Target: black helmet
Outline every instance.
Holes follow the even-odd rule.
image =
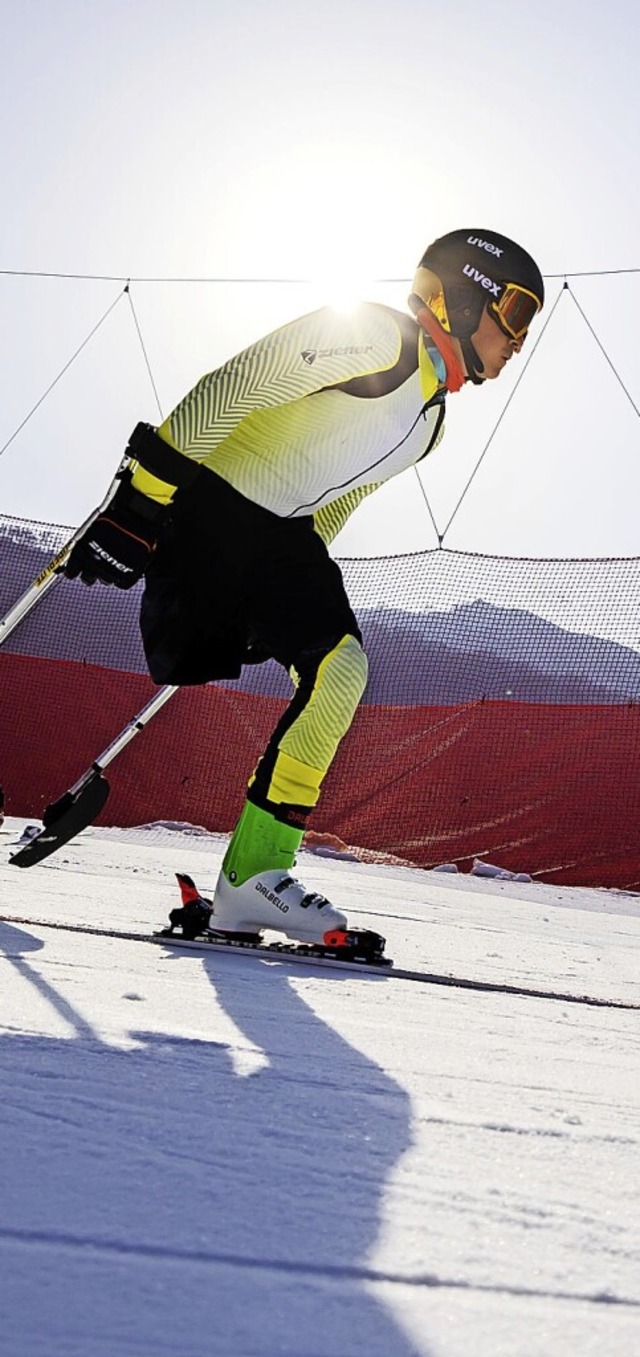
[[[544,284],[539,268],[526,250],[508,238],[489,230],[461,230],[443,235],[429,246],[422,257],[414,281],[411,302],[414,310],[425,304],[434,311],[444,328],[461,342],[468,372],[472,380],[478,381],[477,371],[481,366],[470,338],[478,327],[485,305],[501,329],[514,340],[523,338],[532,320],[544,303]]]

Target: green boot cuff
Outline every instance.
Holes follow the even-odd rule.
[[[234,885],[240,886],[248,879],[262,871],[280,868],[285,872],[291,868],[305,831],[284,824],[275,819],[273,815],[250,802],[246,802],[233,834],[223,861],[222,870],[227,880]]]

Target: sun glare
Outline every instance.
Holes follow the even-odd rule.
[[[340,270],[325,272],[320,276],[315,276],[312,281],[313,290],[318,300],[318,304],[328,306],[341,313],[350,313],[363,301],[372,300],[374,295],[373,284],[371,278],[350,274],[341,266]]]

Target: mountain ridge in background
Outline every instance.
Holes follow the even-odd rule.
[[[393,705],[453,705],[482,699],[565,704],[632,703],[640,701],[640,653],[625,645],[586,633],[566,630],[526,609],[504,608],[481,597],[443,609],[421,613],[400,608],[359,608],[358,615],[371,668],[365,703]],[[81,662],[129,672],[147,673],[137,624],[141,585],[127,592],[95,586],[90,591],[77,582],[66,581],[55,587],[5,644],[13,652]],[[48,562],[57,545],[55,530],[13,521],[0,525],[0,615],[4,615]],[[250,692],[288,699],[292,686],[280,667],[272,663],[244,669],[240,678],[223,685]]]

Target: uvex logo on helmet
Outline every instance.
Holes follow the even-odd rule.
[[[467,240],[468,244],[477,246],[478,248],[483,249],[492,254],[500,258],[504,252],[504,249],[489,241],[485,240],[473,235],[470,235]]]
[[[499,298],[503,289],[501,285],[477,269],[471,264],[468,263],[462,266],[462,273],[488,291],[490,291],[492,296]]]

